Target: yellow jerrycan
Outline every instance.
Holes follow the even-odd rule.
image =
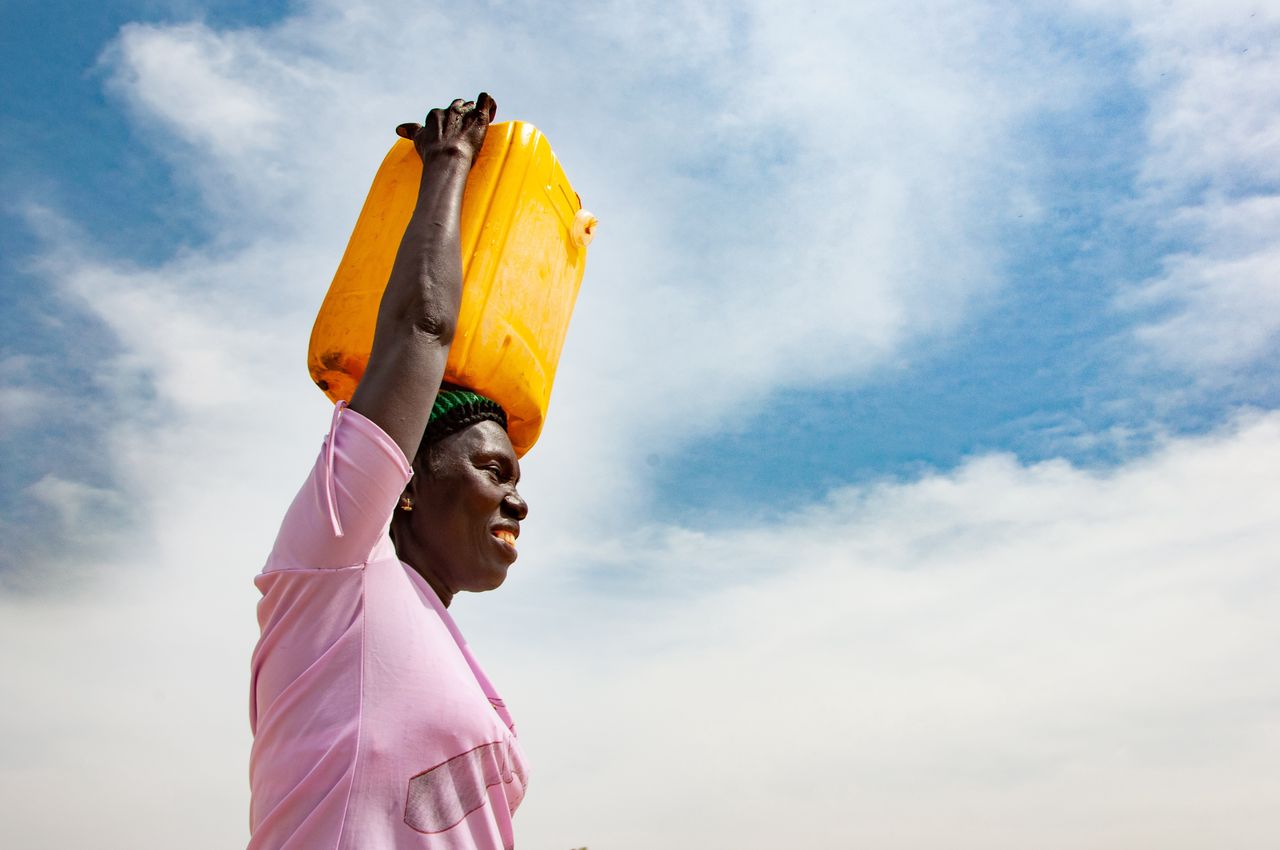
[[[463,286],[459,320],[446,368],[445,380],[494,398],[508,414],[508,431],[517,454],[522,457],[537,440],[545,418],[558,361],[585,268],[587,248],[597,222],[582,206],[544,135],[529,123],[514,121],[491,125],[467,180],[461,212]],[[313,381],[333,400],[349,400],[365,368],[372,345],[378,307],[401,239],[416,204],[423,165],[411,141],[398,138],[378,170],[343,257],[316,318],[309,345],[308,364]]]

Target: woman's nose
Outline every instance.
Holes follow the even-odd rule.
[[[503,499],[503,508],[505,513],[509,516],[518,521],[523,521],[526,517],[528,513],[528,505],[516,490],[511,490]]]

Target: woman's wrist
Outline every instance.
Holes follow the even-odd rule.
[[[424,169],[462,167],[469,169],[477,153],[464,143],[443,143],[423,152]]]

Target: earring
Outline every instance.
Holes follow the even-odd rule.
[[[409,512],[413,510],[413,498],[407,495],[402,495],[400,498],[398,508],[403,511]]]

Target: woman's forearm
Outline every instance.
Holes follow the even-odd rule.
[[[417,204],[400,244],[379,311],[377,333],[394,333],[403,326],[433,336],[446,346],[451,342],[460,304],[462,277],[460,238],[460,210],[471,158],[461,151],[440,151],[425,160]]]
[[[461,303],[462,271],[460,240],[460,212],[468,174],[497,106],[483,93],[474,104],[455,101],[448,110],[431,110],[425,126],[401,125],[400,134],[413,140],[424,163],[417,204],[402,238],[379,309],[373,345],[366,370],[351,401],[351,407],[374,421],[413,459],[444,373]]]

